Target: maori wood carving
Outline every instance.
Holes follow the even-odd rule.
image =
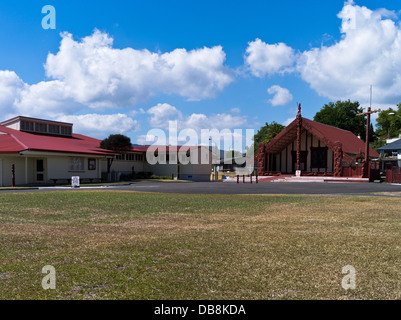
[[[258,161],[258,174],[259,176],[263,176],[265,171],[265,159],[266,155],[265,144],[263,143],[259,143],[258,148],[257,163]]]
[[[342,162],[343,156],[342,143],[340,142],[335,142],[334,144],[334,148],[332,149],[334,153],[334,176],[339,177],[343,176],[342,175]]]

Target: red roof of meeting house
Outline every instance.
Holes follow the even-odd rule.
[[[56,152],[63,153],[74,153],[107,156],[114,155],[114,152],[99,148],[101,140],[78,134],[74,134],[70,137],[53,136],[40,134],[31,133],[15,130],[4,126],[0,126],[0,153],[18,153],[24,151]]]
[[[335,144],[337,141],[342,143],[342,148],[345,153],[354,154],[358,154],[361,152],[365,152],[365,143],[354,134],[352,132],[328,125],[320,123],[304,118],[302,118],[302,128],[315,136],[321,140],[326,139],[330,143]],[[265,147],[273,152],[280,152],[287,145],[296,138],[297,132],[297,119],[296,119],[274,138],[274,139]],[[371,157],[379,157],[380,155],[374,150],[371,147],[369,152]]]

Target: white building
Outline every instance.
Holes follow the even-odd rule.
[[[19,116],[0,123],[0,186],[11,186],[14,180],[16,185],[63,183],[69,182],[72,176],[79,176],[82,181],[92,182],[104,179],[107,174],[107,159],[114,159],[110,170],[117,176],[134,172],[150,172],[156,175],[173,176],[182,179],[201,181],[209,181],[212,165],[198,158],[199,161],[192,161],[185,165],[181,162],[176,163],[162,160],[163,156],[168,157],[175,154],[179,156],[179,146],[174,153],[171,147],[159,147],[160,161],[155,164],[149,163],[146,154],[150,147],[134,147],[128,152],[120,154],[100,148],[101,140],[78,134],[73,133],[73,124]],[[190,147],[190,158],[193,160],[205,153],[199,152],[199,156],[197,150],[208,149],[201,147]],[[210,157],[210,152],[205,157]]]

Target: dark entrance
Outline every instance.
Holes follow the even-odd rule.
[[[301,151],[300,154],[300,167],[301,171],[306,171],[307,165],[306,167],[307,161],[308,151]],[[292,156],[292,173],[293,175],[296,171],[297,167],[297,154],[296,150],[291,152]]]

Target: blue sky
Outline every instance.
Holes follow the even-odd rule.
[[[401,102],[401,30],[398,18],[401,5],[396,1],[384,0],[358,1],[221,1],[217,0],[185,1],[162,0],[158,1],[5,1],[0,2],[0,121],[15,115],[24,115],[74,122],[76,131],[101,138],[111,133],[122,133],[130,136],[134,143],[143,143],[148,130],[164,126],[167,120],[178,120],[180,128],[192,128],[196,131],[206,128],[229,129],[252,128],[256,130],[266,122],[276,121],[287,125],[295,115],[297,101],[302,103],[304,116],[310,118],[326,103],[339,99],[358,100],[364,107],[369,101],[369,85],[373,85],[373,102],[377,107],[387,108]],[[41,23],[44,16],[41,11],[44,5],[53,5],[56,10],[56,30],[44,30]]]

